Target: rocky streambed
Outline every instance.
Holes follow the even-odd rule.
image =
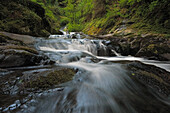
[[[126,37],[128,38],[113,37],[109,40],[79,39],[64,39],[64,35],[63,37],[51,39],[39,38],[38,39],[28,36],[7,33],[1,32],[0,37],[1,41],[0,46],[1,51],[0,56],[0,112],[23,113],[106,113],[114,113],[112,112],[121,113],[169,113],[170,111],[169,107],[170,102],[169,98],[170,94],[170,63],[162,61],[150,60],[142,58],[129,56],[124,56],[127,55],[142,56],[150,59],[169,60],[168,53],[169,55],[169,40],[155,37],[146,38],[147,36],[142,39],[138,37]]]

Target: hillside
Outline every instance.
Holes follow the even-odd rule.
[[[3,31],[15,33],[32,35],[39,36],[48,36],[49,34],[53,34],[60,33],[59,29],[64,26],[67,25],[69,31],[82,31],[90,35],[95,35],[112,34],[117,35],[122,34],[120,35],[134,34],[136,35],[149,33],[154,34],[160,34],[164,36],[169,36],[170,32],[170,3],[166,0],[110,0],[112,1],[106,0],[17,0],[19,1],[12,0],[0,1],[0,2],[1,9],[0,10],[0,31]]]
[[[6,1],[0,0],[0,31],[4,31],[14,33],[31,35],[36,36],[47,36],[52,33],[52,34],[56,33],[60,33],[59,30],[60,27],[59,22],[59,16],[55,16],[55,12],[56,13],[59,11],[57,10],[52,10],[49,8],[53,8],[52,6],[48,5],[45,6],[42,2],[36,3],[35,1],[25,0],[16,0],[18,1],[12,0],[4,0]]]
[[[110,0],[82,0],[84,1],[78,0],[66,0],[66,6],[64,9],[66,12],[65,16],[68,18],[68,24],[67,24],[70,31],[76,30],[79,26],[78,30],[82,30],[86,33],[92,35],[113,33],[120,29],[122,29],[122,25],[125,25],[125,29],[127,29],[128,33],[131,33],[138,32],[138,34],[144,33],[163,34],[170,34],[170,3],[166,0],[114,0],[108,1]]]

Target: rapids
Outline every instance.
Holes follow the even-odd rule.
[[[75,39],[71,39],[61,35],[53,36],[49,39],[37,39],[36,48],[41,52],[48,56],[52,60],[56,62],[56,66],[66,67],[75,69],[77,72],[72,81],[59,85],[58,88],[54,89],[35,95],[35,99],[28,103],[27,102],[27,106],[22,108],[18,113],[170,113],[170,100],[168,97],[164,97],[156,93],[155,91],[136,80],[131,78],[127,69],[123,65],[125,64],[119,63],[115,63],[115,61],[121,62],[122,61],[130,61],[128,62],[138,61],[165,69],[165,70],[170,71],[170,63],[168,62],[155,61],[146,59],[129,56],[123,56],[110,48],[106,45],[110,42],[106,40]],[[161,110],[157,109],[161,108]]]
[[[132,79],[128,76],[128,72],[121,64],[117,63],[113,63],[112,61],[139,61],[148,64],[152,64],[170,71],[170,67],[169,63],[162,62],[156,61],[151,61],[146,59],[129,56],[122,56],[114,50],[111,49],[106,46],[109,41],[103,40],[76,39],[75,39],[55,38],[51,39],[43,40],[37,44],[37,49],[42,51],[58,64],[56,65],[78,69],[79,70],[71,82],[64,84],[64,90],[60,92],[55,92],[51,93],[49,97],[43,98],[38,106],[35,110],[35,113],[139,113],[144,112],[145,106],[153,106],[150,108],[151,112],[156,112],[156,107],[160,107],[169,106],[169,102],[161,97],[152,90]],[[117,55],[112,57],[111,54]],[[164,108],[167,109],[167,107]]]

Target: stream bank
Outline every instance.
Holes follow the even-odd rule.
[[[165,37],[160,35],[149,34],[137,35],[133,33],[130,33],[123,31],[120,32],[120,34],[116,34],[98,35],[94,35],[96,36],[90,35],[90,36],[97,39],[104,39],[109,40],[112,42],[107,45],[109,46],[119,53],[120,53],[124,56],[128,56],[129,55],[139,57],[141,57],[154,60],[166,61],[170,61],[170,38]],[[125,35],[121,34],[121,33],[125,33],[123,34]]]
[[[21,35],[4,32],[0,32],[0,51],[1,49],[0,56],[0,68],[6,68],[15,67],[28,66],[39,65],[44,63],[45,64],[52,63],[52,62],[48,60],[48,57],[42,54],[42,55],[36,50],[34,46],[35,40],[33,37],[25,35]]]

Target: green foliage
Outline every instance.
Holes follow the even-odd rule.
[[[71,31],[78,31],[76,32],[81,31],[82,31],[84,27],[82,24],[70,23],[68,25],[67,23],[68,30]]]
[[[38,13],[33,11],[29,12],[25,11],[29,14],[18,15],[14,17],[15,20],[8,22],[10,20],[3,20],[8,16],[3,12],[7,12],[13,6],[16,10],[21,10],[18,5],[11,6],[7,9],[0,5],[4,9],[0,13],[0,26],[0,30],[4,29],[8,31],[10,28],[14,31],[20,31],[24,32],[29,30],[35,32],[38,30],[43,34],[45,33],[48,34],[46,31],[53,33],[58,30],[62,26],[67,25],[68,31],[88,31],[88,28],[95,30],[89,30],[92,35],[92,32],[101,33],[115,30],[123,20],[129,20],[135,22],[131,27],[137,29],[145,29],[149,31],[153,30],[156,32],[161,31],[159,32],[168,33],[170,27],[169,25],[170,21],[169,19],[170,15],[169,0],[116,0],[112,1],[106,0],[31,0],[32,2],[37,3],[45,10],[45,17],[41,18]],[[45,20],[47,25],[50,24],[47,31],[47,27],[40,29],[36,26],[41,26],[41,22]],[[27,27],[26,28],[21,18],[25,17],[26,22],[31,24],[31,27]],[[23,5],[28,0],[18,0],[18,4],[20,1]],[[18,29],[24,27],[22,30]],[[6,25],[9,26],[11,27],[6,27]]]
[[[45,17],[47,21],[50,25],[50,31],[51,33],[55,33],[59,32],[60,26],[60,15],[61,9],[58,5],[57,1],[55,0],[32,0],[30,1],[35,2],[42,6],[45,10]],[[41,31],[43,34],[46,33],[44,30]]]
[[[82,26],[84,22],[84,21],[88,20],[89,17],[88,16],[92,14],[93,4],[92,5],[93,0],[84,0],[82,1],[78,0],[65,0],[65,2],[67,1],[67,3],[66,7],[63,8],[64,14],[65,17],[62,17],[61,25],[62,23],[62,25],[68,23],[67,26],[69,31],[78,31],[82,30],[84,26]],[[90,18],[91,20],[91,17]]]
[[[121,7],[123,7],[127,5],[128,1],[126,0],[120,0],[119,3]]]
[[[158,0],[151,2],[151,4],[149,6],[149,11],[153,11],[158,4]]]
[[[143,1],[141,0],[119,0],[119,3],[121,7],[123,7],[129,5],[131,6],[135,4],[136,3]]]
[[[60,25],[62,26],[66,26],[71,20],[67,17],[63,16],[62,18],[61,16]]]

